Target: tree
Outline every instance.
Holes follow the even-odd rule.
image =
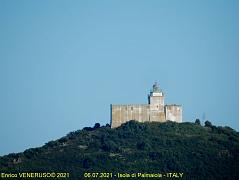
[[[100,123],[95,123],[94,128],[95,129],[100,128]]]
[[[200,125],[201,125],[201,123],[199,119],[196,119],[195,122],[195,124]]]
[[[87,169],[93,166],[94,166],[94,162],[91,158],[87,157],[89,158],[85,158],[83,161],[83,168]]]
[[[88,131],[93,131],[94,129],[90,127],[84,127],[83,130]]]
[[[211,122],[207,120],[206,122],[205,120],[205,127],[212,127],[212,123]]]
[[[137,142],[137,144],[136,145],[138,150],[144,150],[146,145],[145,142],[141,141],[142,142]]]

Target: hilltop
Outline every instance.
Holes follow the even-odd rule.
[[[101,126],[97,123],[94,128],[86,128],[70,133],[63,137],[55,141],[50,141],[41,147],[28,149],[22,153],[12,154],[0,157],[0,172],[69,172],[71,179],[84,179],[83,174],[87,172],[102,172],[125,173],[168,173],[175,172],[184,174],[184,179],[237,179],[239,176],[239,133],[229,127],[216,127],[207,122],[205,126],[201,126],[200,123],[181,123],[169,122],[161,123],[153,122],[141,123],[134,121],[130,121],[113,130],[108,126]]]

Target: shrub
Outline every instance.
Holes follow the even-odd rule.
[[[101,128],[100,127],[100,123],[95,123],[94,128],[95,129]]]
[[[212,123],[211,122],[207,120],[206,122],[205,120],[205,127],[212,127]]]
[[[200,125],[201,125],[201,123],[199,119],[196,119],[195,122],[195,124]]]

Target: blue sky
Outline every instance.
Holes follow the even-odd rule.
[[[62,137],[68,132],[80,129],[86,126],[92,126],[97,122],[105,124],[110,122],[110,104],[147,103],[147,94],[156,80],[164,91],[166,104],[183,104],[183,120],[193,122],[197,118],[202,119],[203,113],[214,125],[230,126],[239,131],[238,95],[239,89],[239,22],[239,1],[185,0],[178,1],[174,0],[122,0],[110,1],[100,0],[70,1],[52,0],[34,1],[0,0],[0,125],[0,155],[22,151],[27,148],[40,146],[49,141]]]

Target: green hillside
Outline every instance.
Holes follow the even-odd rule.
[[[206,126],[202,126],[198,123],[176,123],[172,122],[160,123],[153,122],[149,123],[142,123],[131,121],[118,128],[112,129],[108,126],[101,127],[97,124],[92,128],[86,128],[71,133],[55,141],[51,141],[39,148],[28,149],[22,153],[10,154],[6,156],[0,157],[0,173],[39,172],[60,172],[62,176],[70,176],[70,178],[57,178],[60,179],[97,179],[103,175],[110,178],[103,179],[129,179],[131,178],[118,178],[119,173],[148,173],[144,176],[154,176],[162,174],[164,178],[173,179],[239,179],[239,133],[229,127],[216,127],[207,122]],[[183,172],[182,178],[172,178],[173,175],[178,175]],[[146,179],[137,174],[137,177],[132,179]],[[55,178],[46,178],[50,180]],[[84,177],[84,175],[92,177]],[[86,173],[94,172],[90,174]]]

